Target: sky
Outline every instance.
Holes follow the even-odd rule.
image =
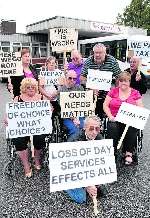
[[[122,13],[125,7],[131,3],[131,0],[71,0],[32,0],[0,0],[0,19],[12,20],[16,20],[17,28],[17,33],[26,33],[26,25],[27,25],[55,16],[64,16],[69,17],[89,20],[94,21],[98,21],[106,23],[115,23],[118,13]]]

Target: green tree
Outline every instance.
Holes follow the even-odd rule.
[[[132,0],[129,6],[127,6],[122,14],[119,13],[117,17],[117,24],[133,27],[148,29],[148,33],[150,34],[150,0]]]

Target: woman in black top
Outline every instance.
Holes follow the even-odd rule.
[[[8,88],[10,92],[12,90],[14,97],[18,96],[19,94],[20,96],[20,87],[21,81],[25,78],[33,78],[37,80],[38,80],[38,74],[31,64],[30,63],[31,60],[30,53],[29,49],[22,49],[21,54],[23,70],[23,75],[21,76],[14,76],[10,77],[11,81],[11,84],[9,81]]]

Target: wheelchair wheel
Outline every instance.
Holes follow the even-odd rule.
[[[53,120],[53,128],[51,142],[55,143],[59,143],[62,142],[62,138],[61,125],[59,116],[55,116]]]
[[[47,168],[49,163],[49,144],[51,141],[51,137],[46,137],[45,139],[46,145],[43,150],[43,159],[42,157],[43,161],[43,164],[44,168]]]
[[[10,139],[7,139],[7,152],[11,158],[11,150],[12,146],[11,141]]]
[[[4,173],[6,176],[13,177],[14,176],[15,178],[16,174],[16,167],[15,169],[16,165],[15,167],[15,161],[14,160],[10,160],[4,167]]]
[[[102,123],[101,132],[102,135],[104,139],[107,139],[107,128],[108,118],[104,117],[101,122]]]
[[[139,130],[137,136],[137,145],[138,153],[142,151],[143,143],[143,131],[141,130]]]

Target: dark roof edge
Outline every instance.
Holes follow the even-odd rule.
[[[40,21],[27,25],[26,26],[26,27],[30,26],[41,23],[47,21],[55,19],[59,17],[60,16],[55,16],[47,19],[43,19],[45,20]]]
[[[52,20],[58,18],[64,18],[78,20],[86,21],[91,22],[101,22],[99,21],[93,21],[85,19],[76,18],[61,16],[56,16],[43,20],[39,21],[28,25],[26,25],[26,27],[41,23],[47,21]],[[102,22],[102,23],[107,24],[112,24],[107,22]],[[111,23],[114,25],[121,26],[115,23]]]
[[[60,18],[64,18],[78,20],[86,21],[90,21],[90,20],[83,19],[70,17],[60,16],[56,16],[40,21],[27,25],[26,26],[26,27],[30,26],[41,23],[47,21],[55,19],[59,17]],[[99,22],[97,21],[91,21],[93,22]]]

